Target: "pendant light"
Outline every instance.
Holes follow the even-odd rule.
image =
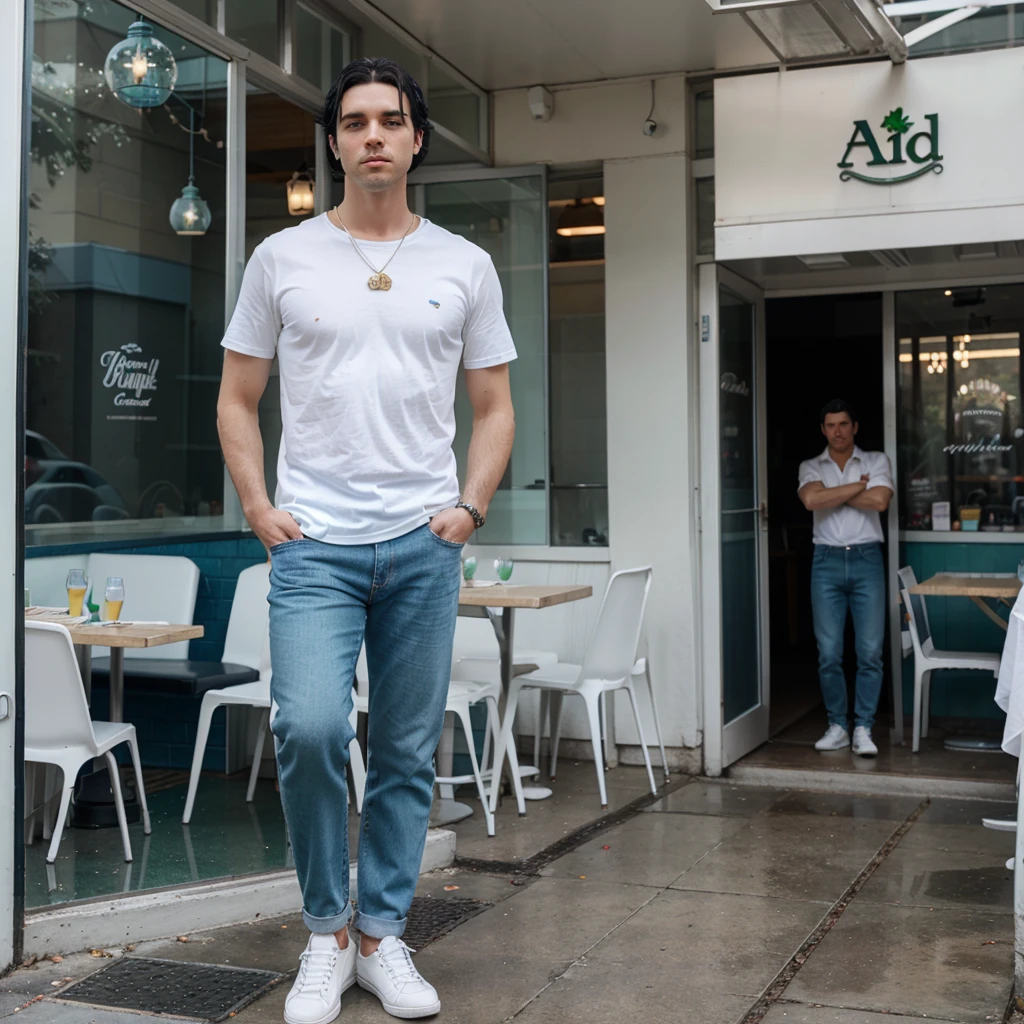
[[[104,66],[106,82],[111,91],[125,104],[137,109],[158,107],[167,101],[175,86],[178,72],[175,59],[169,48],[153,36],[153,27],[141,18],[130,26],[127,37],[109,51]]]
[[[570,237],[601,235],[605,233],[603,213],[604,196],[577,200],[565,207],[559,219],[556,231],[559,236]]]
[[[212,219],[208,205],[202,198],[198,189],[194,184],[194,112],[190,107],[189,138],[189,176],[188,183],[182,190],[181,195],[172,205],[169,216],[170,224],[177,234],[185,236],[200,236],[205,234],[209,227]]]
[[[309,171],[307,166],[304,162],[293,174],[286,186],[289,215],[295,216],[304,216],[313,212],[315,203],[315,183],[312,175]]]

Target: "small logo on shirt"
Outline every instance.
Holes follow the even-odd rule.
[[[432,305],[435,309],[439,309],[440,307],[440,303],[435,300],[431,299],[432,300],[428,300],[430,305]]]

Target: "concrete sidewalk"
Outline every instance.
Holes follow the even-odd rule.
[[[737,786],[696,779],[524,878],[458,868],[422,877],[419,892],[439,900],[475,898],[494,904],[419,952],[416,965],[439,989],[443,1008],[439,1020],[472,1024],[613,1024],[639,1012],[647,1024],[878,1024],[900,1018],[973,1022],[1002,1021],[1012,984],[1012,874],[1004,865],[1013,854],[1013,835],[983,830],[982,816],[1012,817],[1013,805],[808,793]],[[192,935],[189,940],[140,943],[132,955],[278,970],[289,975],[278,987],[231,1018],[239,1024],[277,1022],[307,934],[297,915]],[[104,1010],[54,1000],[66,978],[80,978],[106,961],[79,954],[18,971],[0,983],[0,1013],[38,1024],[137,1024],[167,1017]],[[346,995],[340,1020],[360,1024],[389,1020],[375,1000],[357,988]],[[498,823],[524,856],[530,816],[515,825],[515,806],[506,800]],[[612,772],[623,792],[637,794],[636,769]],[[561,838],[558,814],[548,807],[547,843]],[[498,845],[493,860],[511,859]]]

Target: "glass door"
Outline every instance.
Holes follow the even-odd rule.
[[[538,166],[524,168],[443,168],[417,171],[410,179],[416,211],[436,224],[468,239],[488,252],[496,268],[502,288],[505,314],[519,355],[510,368],[512,396],[516,414],[516,437],[509,465],[491,505],[477,542],[489,545],[547,545],[549,488],[547,424],[548,244],[546,169]],[[460,481],[464,481],[473,414],[461,377],[456,396],[456,435],[454,444]]]
[[[701,503],[703,608],[703,657],[705,688],[705,757],[707,774],[715,774],[767,740],[769,708],[767,590],[767,525],[763,375],[764,343],[764,297],[753,285],[713,264],[700,266]]]

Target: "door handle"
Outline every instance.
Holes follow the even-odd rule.
[[[768,527],[768,507],[766,501],[761,501],[758,512],[759,511],[761,522],[762,530],[767,531]]]
[[[7,691],[0,693],[0,721],[4,721],[11,717],[13,710],[13,698]]]

